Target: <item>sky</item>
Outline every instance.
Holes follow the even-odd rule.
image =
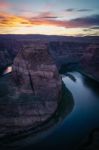
[[[0,0],[0,34],[37,34],[56,35],[77,36],[95,36],[99,35],[99,0]]]

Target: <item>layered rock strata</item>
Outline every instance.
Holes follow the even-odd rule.
[[[0,96],[0,137],[4,136],[8,134],[18,133],[29,129],[35,127],[39,125],[51,117],[56,110],[60,101],[61,95],[61,79],[59,75],[56,67],[51,57],[46,44],[38,43],[33,43],[35,44],[28,45],[24,45],[24,46],[19,52],[14,61],[12,68],[12,73],[9,74],[0,79],[0,92],[2,93]]]

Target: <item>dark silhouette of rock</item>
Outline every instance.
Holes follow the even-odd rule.
[[[51,57],[46,44],[38,43],[36,42],[30,45],[24,45],[24,46],[19,52],[14,61],[12,68],[12,73],[6,75],[0,79],[0,132],[0,137],[3,137],[9,134],[14,134],[19,133],[19,132],[28,130],[41,124],[53,115],[54,112],[56,111],[61,98],[61,79],[59,75],[56,67]]]
[[[86,137],[77,150],[98,150],[99,148],[99,128],[96,128],[92,130],[88,136],[89,137]]]

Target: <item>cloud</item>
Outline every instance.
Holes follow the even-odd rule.
[[[90,31],[95,30],[99,31],[99,26],[94,26],[90,28],[86,28],[82,30],[85,32],[92,32]]]
[[[80,18],[77,18],[69,20],[59,20],[59,17],[57,20],[57,15],[56,17],[53,13],[49,12],[44,12],[35,17],[27,18],[29,17],[22,17],[13,15],[6,13],[2,13],[1,11],[0,16],[0,27],[22,27],[26,26],[31,27],[36,25],[37,27],[37,25],[52,26],[67,28],[95,28],[99,26],[99,15],[97,14],[98,15],[93,15]]]
[[[86,17],[78,18],[70,20],[70,23],[75,27],[87,27],[98,26],[99,24],[99,15],[97,14],[95,15],[88,16]]]
[[[77,9],[71,8],[67,9],[64,10],[67,12],[73,12]]]
[[[85,12],[92,11],[92,9],[79,9],[76,11],[81,12]]]
[[[34,17],[31,18],[35,19],[54,19],[59,17],[57,16],[51,12],[42,12],[40,13]]]
[[[96,26],[89,29],[99,30],[99,26]]]
[[[29,18],[36,19],[36,20],[39,19],[52,19],[61,18],[58,16],[54,13],[49,11],[39,12],[35,12],[22,10],[19,14],[20,16]]]
[[[26,25],[30,24],[29,20],[26,19],[21,17],[10,14],[6,13],[0,12],[0,27],[6,28],[7,27],[15,27],[19,26],[23,24],[23,21]]]
[[[92,11],[92,9],[81,9],[69,8],[70,9],[65,9],[65,12],[85,12]]]
[[[89,28],[85,29],[82,30],[85,32],[91,32],[91,29]]]
[[[35,19],[31,18],[30,21],[32,24],[37,23],[35,24],[51,25],[63,27],[68,28],[87,28],[95,26],[98,26],[99,24],[99,15],[93,15],[91,16],[90,16],[79,18],[68,20],[60,20],[50,19],[46,19],[42,18],[44,19],[39,19],[35,21]]]

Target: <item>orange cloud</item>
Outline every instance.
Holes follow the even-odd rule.
[[[6,32],[7,32],[7,30],[12,33],[16,29],[21,30],[23,32],[22,28],[25,29],[29,28],[29,26],[31,30],[31,27],[40,26],[51,27],[53,26],[55,30],[55,27],[61,27],[65,29],[68,28],[77,28],[75,29],[80,28],[89,28],[95,26],[99,26],[99,15],[93,15],[88,17],[78,18],[70,20],[59,20],[59,17],[57,20],[57,15],[56,17],[53,13],[47,12],[46,12],[39,14],[36,16],[31,18],[18,16],[2,12],[0,12],[0,29],[1,33]],[[43,29],[44,31],[44,28]]]
[[[29,23],[31,22],[26,19],[22,17],[17,16],[6,13],[0,12],[0,27],[15,27],[25,24],[26,25],[31,24]]]

